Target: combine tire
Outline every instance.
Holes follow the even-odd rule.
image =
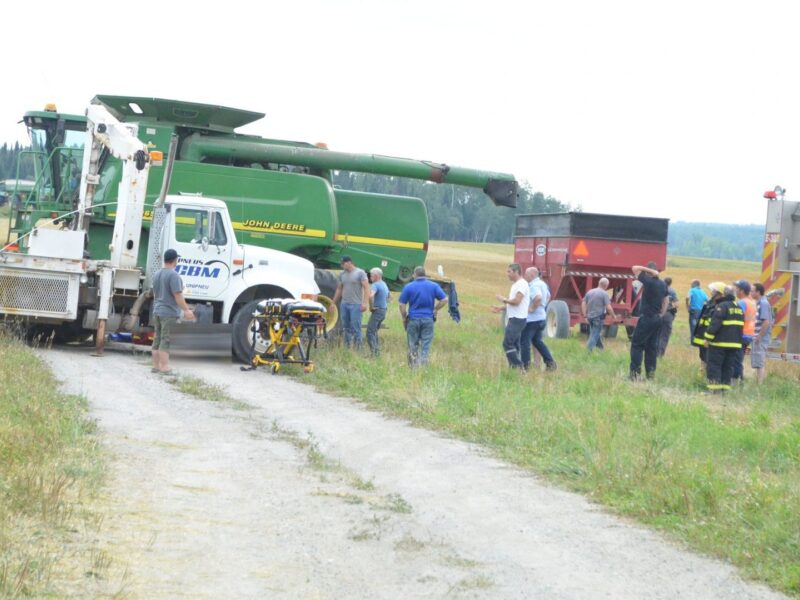
[[[336,335],[340,332],[341,328],[339,321],[339,315],[338,306],[335,305],[332,300],[338,284],[338,280],[335,274],[330,271],[321,269],[315,269],[315,281],[320,289],[320,294],[317,299],[326,308],[327,312],[325,316],[329,335]]]
[[[560,338],[558,339],[568,338],[570,333],[570,317],[568,305],[564,301],[556,300],[549,303],[546,310],[546,333],[549,338]]]
[[[268,337],[265,339],[259,331],[254,331],[256,322],[252,315],[261,299],[256,299],[243,306],[235,315],[232,324],[232,344],[235,357],[241,362],[249,365],[251,361],[251,352],[253,341],[253,336],[256,335],[256,340],[255,351],[259,353],[265,352],[269,344]]]

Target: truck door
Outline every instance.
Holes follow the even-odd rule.
[[[227,231],[221,211],[202,207],[186,207],[176,206],[174,210],[174,225],[171,232],[170,246],[180,254],[176,270],[182,277],[185,287],[185,293],[188,298],[213,300],[223,295],[229,283],[230,275],[231,254],[234,241],[231,232]]]

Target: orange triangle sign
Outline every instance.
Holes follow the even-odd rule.
[[[574,250],[574,256],[579,257],[587,257],[589,254],[588,248],[583,240],[579,241]]]

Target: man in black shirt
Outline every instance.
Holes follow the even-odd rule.
[[[637,265],[632,267],[633,273],[641,283],[643,287],[639,304],[641,308],[641,313],[631,339],[630,362],[630,379],[635,380],[640,379],[642,359],[644,353],[645,372],[648,379],[653,378],[656,368],[659,335],[662,322],[662,316],[666,310],[668,302],[668,293],[667,286],[658,278],[659,274],[655,264],[652,260],[647,267]]]

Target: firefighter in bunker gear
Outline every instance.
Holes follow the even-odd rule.
[[[699,348],[699,355],[702,365],[703,370],[705,370],[707,351],[705,333],[711,322],[711,316],[716,304],[714,302],[724,294],[725,284],[721,282],[713,282],[708,285],[710,293],[709,298],[702,308],[692,336],[692,345]]]
[[[731,389],[731,382],[738,354],[742,347],[742,334],[744,323],[744,313],[736,301],[732,287],[726,286],[723,294],[715,295],[713,308],[709,324],[704,333],[707,350],[706,363],[707,389],[712,392],[723,392]]]

